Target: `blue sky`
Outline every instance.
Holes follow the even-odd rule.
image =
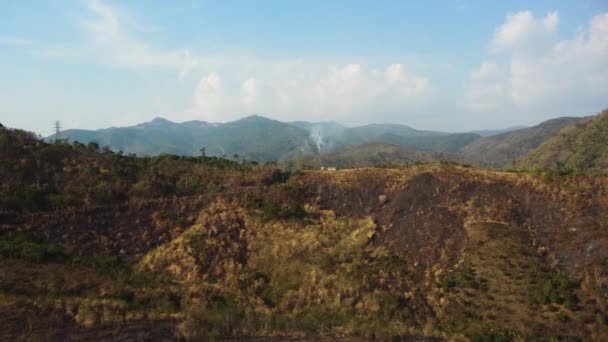
[[[242,1],[159,1],[65,0],[33,1],[5,0],[0,5],[0,123],[45,134],[50,133],[53,120],[61,120],[65,128],[97,128],[135,124],[160,116],[176,121],[194,120],[229,121],[254,113],[281,120],[337,121],[350,126],[374,122],[397,122],[423,129],[458,131],[534,124],[552,117],[590,115],[608,106],[608,2],[601,0],[560,1]]]

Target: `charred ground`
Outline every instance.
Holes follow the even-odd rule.
[[[2,175],[0,314],[1,339],[97,339],[207,339],[252,336],[326,337],[472,339],[607,339],[608,287],[608,177],[502,172],[436,164],[395,168],[285,173],[271,166],[245,165],[214,158],[183,158],[171,156],[144,158],[117,155],[94,146],[43,143],[25,132],[1,129]]]

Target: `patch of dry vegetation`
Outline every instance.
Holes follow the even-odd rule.
[[[202,213],[197,223],[172,242],[153,251],[140,262],[140,268],[150,271],[167,271],[177,279],[188,302],[186,310],[186,319],[180,327],[184,335],[192,337],[233,335],[303,335],[309,333],[334,336],[367,336],[371,333],[386,336],[403,335],[420,332],[425,306],[407,274],[407,266],[395,251],[370,243],[379,230],[370,218],[356,219],[338,219],[332,211],[320,211],[310,206],[306,208],[310,218],[301,221],[275,220],[265,223],[226,202],[221,201],[213,204]]]

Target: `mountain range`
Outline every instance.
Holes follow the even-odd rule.
[[[68,129],[60,133],[60,138],[84,143],[96,142],[115,151],[152,156],[166,154],[193,156],[200,155],[225,157],[237,160],[246,160],[262,162],[277,161],[303,165],[315,165],[321,159],[340,167],[360,167],[391,163],[399,164],[449,159],[468,163],[480,167],[499,168],[516,166],[541,166],[540,158],[530,157],[539,163],[517,162],[543,145],[543,151],[558,148],[561,152],[573,138],[569,137],[589,125],[602,131],[602,120],[593,120],[588,117],[561,117],[545,121],[535,126],[523,128],[515,127],[502,130],[493,130],[464,133],[452,133],[414,129],[406,125],[388,123],[349,127],[333,122],[313,122],[301,121],[283,122],[253,115],[235,121],[224,123],[212,123],[201,121],[191,121],[177,123],[161,118],[129,127],[114,127],[97,130]],[[549,152],[537,152],[546,158],[544,165],[555,163],[554,157],[548,157]],[[584,138],[577,143],[587,146],[595,141],[590,138]],[[50,135],[46,140],[54,140],[56,135]],[[560,133],[567,128],[569,133]],[[559,133],[563,138],[554,138]]]
[[[231,156],[238,154],[248,159],[265,161],[289,158],[294,155],[314,152],[314,146],[308,137],[308,133],[303,129],[273,120],[257,116],[250,116],[239,120],[222,124],[209,123],[201,121],[192,121],[177,123],[161,118],[156,118],[149,122],[127,127],[115,127],[97,130],[82,130],[72,129],[61,132],[61,138],[85,143],[94,141],[101,145],[110,146],[113,150],[140,155],[156,155],[165,154],[188,155],[200,155],[203,147],[207,155],[218,156]],[[54,135],[47,139],[55,139]]]
[[[308,154],[327,153],[361,144],[373,142],[381,142],[393,144],[421,151],[438,152],[453,152],[482,137],[474,133],[451,133],[417,130],[405,125],[395,124],[373,124],[357,127],[346,127],[334,122],[324,122],[316,123],[300,121],[292,122],[282,122],[255,115],[238,120],[222,124],[197,121],[177,123],[161,118],[156,118],[152,121],[128,127],[115,127],[97,130],[68,129],[62,132],[60,138],[86,143],[94,141],[101,145],[106,145],[117,151],[142,155],[176,154],[181,155],[199,155],[203,146],[207,155],[214,156],[233,156],[237,154],[249,160],[264,161],[277,161]],[[50,135],[46,140],[54,140],[56,135]]]

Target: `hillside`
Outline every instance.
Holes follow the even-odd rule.
[[[287,166],[292,164],[300,168],[318,168],[322,166],[333,166],[339,168],[354,168],[405,165],[423,162],[430,162],[439,160],[442,156],[436,153],[421,152],[412,150],[396,145],[385,143],[366,143],[327,154],[317,155],[309,155],[293,159],[283,164]]]
[[[250,116],[239,120],[219,125],[206,136],[198,137],[197,144],[206,147],[209,154],[217,156],[239,154],[248,160],[265,161],[282,160],[294,156],[315,151],[315,145],[311,143],[306,131],[281,122],[258,116]]]
[[[478,139],[462,148],[459,152],[462,158],[473,163],[478,166],[498,168],[509,166],[519,158],[525,155],[536,148],[564,128],[581,120],[581,118],[563,117],[546,121],[538,125],[528,128],[524,128]]]
[[[479,135],[471,133],[449,133],[430,131],[417,130],[405,125],[395,124],[370,124],[362,126],[349,128],[339,134],[327,136],[328,146],[333,147],[333,150],[369,143],[379,142],[401,146],[409,149],[428,152],[454,152],[479,138]]]
[[[184,157],[167,155],[163,156],[138,158],[115,153],[108,149],[102,149],[95,143],[83,144],[79,143],[67,144],[62,142],[51,144],[37,140],[33,134],[23,131],[0,128],[0,180],[2,184],[0,191],[0,205],[3,210],[25,211],[58,210],[69,206],[86,207],[119,203],[130,200],[147,199],[160,196],[191,195],[204,192],[209,193],[220,191],[230,177],[242,177],[251,166],[224,159],[213,157]]]
[[[556,167],[564,169],[586,171],[593,171],[608,172],[608,110],[605,110],[595,116],[588,118],[579,122],[575,125],[567,127],[554,136],[549,139],[542,145],[519,160],[517,166],[523,168],[552,168]]]
[[[334,172],[307,171],[290,174],[268,166],[243,165],[217,158],[164,156],[151,158],[123,156],[89,145],[47,144],[22,131],[0,128],[0,175],[2,181],[0,215],[0,340],[135,340],[139,339],[192,340],[256,337],[283,339],[367,339],[508,341],[513,340],[604,340],[608,338],[608,274],[607,267],[608,177],[564,176],[500,172],[436,164],[394,168],[341,170]]]
[[[102,146],[109,146],[115,151],[120,151],[142,155],[178,154],[189,155],[196,155],[200,154],[201,145],[197,143],[197,137],[207,135],[215,125],[200,121],[192,121],[179,124],[160,118],[156,118],[151,121],[129,127],[115,127],[97,130],[69,129],[61,132],[61,138],[84,143],[95,142]],[[52,135],[46,139],[52,142],[56,137]]]

